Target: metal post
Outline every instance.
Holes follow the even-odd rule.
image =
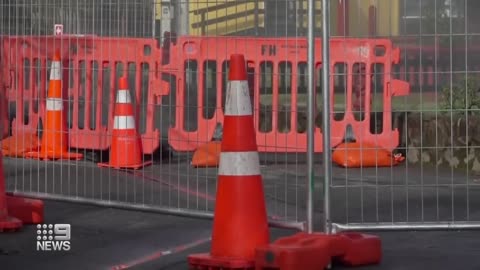
[[[162,0],[161,3],[160,11],[158,12],[161,12],[160,17],[161,22],[160,25],[161,25],[160,30],[161,44],[162,46],[164,42],[165,32],[167,32],[171,33],[172,29],[171,26],[172,20],[174,16],[172,10],[172,4],[170,0]]]
[[[322,3],[322,67],[322,78],[323,104],[322,108],[323,122],[323,154],[324,176],[324,231],[327,235],[331,233],[330,197],[331,164],[331,144],[330,137],[331,133],[330,128],[330,80],[329,76],[330,72],[330,45],[329,40],[330,36],[329,29],[330,0],[323,0]]]
[[[346,225],[344,224],[332,224],[333,232],[358,231],[425,231],[430,231],[435,230],[439,231],[458,230],[480,230],[480,223],[471,221],[472,222],[445,222],[437,221],[435,222],[408,222],[388,223],[384,222],[376,223],[351,223]]]
[[[152,0],[152,38],[155,38],[156,33],[155,29],[156,27],[157,11],[158,13],[157,8],[155,0]]]
[[[313,233],[313,201],[314,179],[314,142],[315,120],[315,87],[314,83],[315,73],[315,44],[314,29],[315,25],[314,22],[315,0],[308,0],[308,26],[307,24],[308,32],[307,36],[308,48],[308,98],[307,111],[308,109],[307,122],[307,171],[308,175],[307,192],[307,216],[306,229],[307,233]]]
[[[177,6],[176,11],[178,15],[176,15],[177,21],[177,31],[176,31],[178,36],[187,35],[189,34],[189,1],[181,0],[176,1],[178,2]]]

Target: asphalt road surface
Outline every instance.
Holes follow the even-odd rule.
[[[46,200],[45,209],[45,224],[69,223],[72,228],[71,251],[36,251],[36,225],[24,226],[20,232],[0,234],[0,269],[120,269],[127,266],[131,269],[187,269],[186,256],[191,253],[208,252],[211,232],[211,220],[176,216],[142,211]],[[135,172],[130,172],[98,168],[95,163],[87,161],[63,162],[42,162],[30,160],[4,158],[4,164],[8,191],[50,194],[76,199],[83,202],[118,203],[133,206],[148,206],[154,209],[174,211],[187,209],[199,214],[211,212],[215,206],[216,169],[194,169],[188,163],[189,158],[178,156]],[[334,167],[331,208],[333,220],[338,223],[363,222],[480,221],[480,183],[475,177],[444,169],[422,168],[403,164],[394,168],[345,169]],[[376,232],[381,237],[384,255],[381,265],[355,269],[480,269],[480,233],[476,231],[448,231],[439,232]],[[291,156],[279,156],[262,156],[261,167],[269,217],[278,221],[305,221],[306,164],[299,157]],[[322,209],[322,166],[318,162],[315,173],[315,228],[321,231]],[[295,230],[271,228],[271,239],[293,234]],[[345,269],[336,265],[333,269]]]

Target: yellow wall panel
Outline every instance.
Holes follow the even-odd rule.
[[[399,34],[399,0],[349,0],[349,34],[355,36],[367,36],[369,33],[369,8],[371,5],[376,7],[376,27],[377,35],[382,36],[394,36]]]
[[[301,1],[298,1],[297,5],[297,9],[302,10],[305,12],[303,18],[299,18],[296,23],[298,27],[307,28],[308,20],[307,7],[308,9],[308,2],[305,0]],[[315,23],[315,27],[316,29],[320,29],[322,24],[322,14],[321,10],[322,8],[322,4],[320,0],[316,0],[315,3],[315,19],[314,17]],[[330,21],[333,23],[333,20]]]
[[[358,37],[369,35],[369,7],[372,5],[377,8],[377,18],[376,25],[377,35],[384,36],[395,36],[399,34],[400,7],[399,0],[346,0],[349,5],[348,10],[349,31],[350,35]],[[209,25],[205,28],[207,35],[224,35],[255,28],[255,17],[252,12],[252,15],[238,17],[234,19],[222,20],[218,23]],[[235,0],[216,1],[208,0],[196,0],[189,2],[190,15],[189,13],[190,34],[195,35],[201,35],[202,31],[201,27],[193,25],[202,21],[202,17],[193,13],[194,11],[203,9],[212,8],[230,2],[235,3]],[[206,12],[204,16],[208,19],[221,19],[226,16],[247,11],[252,11],[256,8],[254,3],[240,3],[232,7]],[[330,18],[332,35],[337,35],[337,21],[339,0],[331,0],[330,4],[331,8]],[[315,23],[317,28],[321,28],[321,0],[316,0]],[[156,1],[155,7],[157,20],[161,18],[161,2]],[[296,22],[298,27],[307,27],[307,15]],[[297,9],[306,9],[307,5],[307,0],[299,0],[297,3]],[[258,20],[259,27],[264,27],[264,16],[259,13]],[[258,7],[260,10],[264,10],[264,2],[259,0]]]
[[[357,37],[364,36],[368,35],[368,8],[370,4],[370,0],[349,0],[348,14],[349,30],[349,34]]]
[[[244,16],[226,20],[222,20],[220,22],[206,26],[206,35],[225,35],[253,28],[255,27],[255,17],[253,13],[252,15]],[[194,23],[202,23],[202,15],[194,15],[193,11],[203,9],[215,7],[217,5],[221,5],[227,2],[235,2],[235,0],[231,1],[220,1],[216,2],[203,0],[201,1],[190,1],[190,34],[195,35],[201,35],[202,31],[201,27],[194,27]],[[216,19],[221,19],[233,14],[249,11],[253,11],[255,10],[255,3],[250,2],[248,3],[241,3],[232,7],[219,9],[217,10],[205,12],[204,18],[209,20]],[[263,26],[264,15],[258,15],[258,22],[259,26]],[[259,9],[263,9],[263,2],[258,4]]]

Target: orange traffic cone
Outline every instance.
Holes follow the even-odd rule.
[[[134,110],[131,101],[131,97],[128,86],[128,82],[126,77],[121,77],[119,83],[119,89],[117,93],[114,114],[114,122],[110,152],[109,163],[99,163],[98,166],[103,167],[112,167],[118,169],[125,168],[138,169],[152,163],[151,161],[142,162],[142,155],[143,155],[141,138],[136,129],[136,125],[134,115]]]
[[[46,109],[43,134],[41,142],[40,152],[27,152],[24,157],[39,159],[68,159],[79,160],[83,158],[83,154],[68,152],[68,131],[66,125],[66,121],[63,110],[61,65],[60,56],[58,50],[54,55],[51,66],[51,71],[50,76],[48,93],[46,103]]]
[[[5,184],[3,168],[3,158],[1,152],[0,153],[0,231],[5,231],[16,230],[22,227],[23,224],[22,221],[14,217],[9,216],[8,212],[6,195],[5,192]]]
[[[252,111],[249,94],[245,62],[243,55],[231,55],[230,62],[229,82],[227,92],[224,122],[224,129],[219,166],[218,179],[218,184],[215,207],[211,249],[210,254],[195,254],[188,257],[189,264],[194,269],[252,269],[254,265],[255,248],[260,245],[266,245],[269,241],[269,232],[262,180],[259,163]]]

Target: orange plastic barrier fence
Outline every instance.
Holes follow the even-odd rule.
[[[257,143],[261,152],[306,152],[307,136],[301,119],[306,117],[306,86],[307,44],[305,39],[250,38],[246,37],[180,37],[175,44],[171,45],[168,68],[181,70],[176,74],[175,111],[175,124],[169,130],[169,143],[176,151],[191,151],[212,140],[217,127],[223,123],[226,85],[225,77],[228,72],[228,56],[235,53],[245,54],[248,64],[249,82],[253,96]],[[331,78],[332,104],[336,103],[339,92],[344,93],[344,109],[341,113],[332,105],[332,145],[336,146],[342,142],[349,125],[357,140],[374,144],[388,150],[392,150],[399,145],[399,133],[397,129],[392,129],[392,96],[409,95],[410,88],[408,83],[392,78],[392,65],[400,61],[400,49],[392,47],[392,42],[387,39],[341,39],[331,39]],[[382,130],[371,131],[372,111],[371,101],[374,92],[380,96],[383,103]],[[322,86],[319,81],[321,66],[321,40],[316,39],[317,86]],[[322,152],[322,134],[320,130],[321,124],[317,124],[315,143],[315,152]],[[317,94],[321,94],[321,89],[317,87]]]
[[[5,95],[4,90],[1,86],[0,89],[0,140],[7,136],[9,133],[9,123],[7,109],[7,101]],[[2,75],[0,70],[0,72],[0,78],[3,78],[1,77]]]
[[[135,105],[137,121],[140,125],[144,153],[152,153],[160,146],[160,133],[154,124],[155,107],[161,102],[160,96],[168,94],[168,85],[161,80],[158,68],[161,63],[161,52],[157,47],[157,43],[154,39],[122,38],[87,36],[1,36],[1,72],[8,102],[15,111],[15,118],[12,123],[12,134],[35,133],[45,113],[45,104],[51,59],[54,51],[59,49],[61,53],[64,97],[68,97],[64,102],[70,130],[69,139],[70,147],[83,149],[106,150],[110,145],[109,131],[113,128],[113,107],[118,78],[123,75],[127,75],[132,86],[132,95]],[[0,116],[2,121],[3,110]]]
[[[158,49],[156,39],[98,37],[94,36],[2,36],[0,43],[2,47],[0,73],[10,110],[15,112],[11,134],[35,133],[45,114],[45,97],[51,58],[54,50],[60,48],[63,68],[63,87],[67,98],[64,102],[70,131],[69,142],[70,147],[84,149],[104,150],[110,147],[109,133],[112,129],[113,107],[118,78],[123,75],[128,76],[143,146],[144,153],[150,154],[160,146],[160,132],[155,127],[158,121],[171,121],[172,125],[168,131],[169,143],[175,151],[192,151],[210,141],[223,123],[223,111],[227,81],[229,55],[233,53],[245,54],[248,64],[248,77],[253,105],[257,140],[260,152],[306,152],[306,91],[307,45],[305,39],[296,39],[233,37],[192,37],[186,36],[167,42],[163,49]],[[399,131],[392,128],[392,96],[408,95],[410,90],[409,83],[392,78],[392,65],[400,61],[400,51],[387,39],[341,39],[331,39],[331,71],[332,111],[332,146],[341,143],[349,126],[357,140],[373,144],[392,151],[399,143]],[[172,118],[154,119],[162,97],[170,94],[173,101]],[[382,104],[381,130],[372,129],[372,95],[380,96]],[[321,94],[321,40],[316,40],[316,75],[317,95]],[[322,152],[321,123],[317,122],[315,152]],[[176,79],[172,85],[162,79],[163,74]],[[7,112],[0,111],[0,121],[6,122]],[[337,104],[343,104],[341,109],[337,108]]]
[[[419,37],[404,37],[392,37],[392,40],[402,48],[402,56],[399,64],[395,66],[393,70],[395,78],[406,81],[410,84],[412,91],[420,91],[424,94],[431,91],[435,92],[438,85],[448,85],[453,78],[454,81],[463,79],[464,74],[451,71],[466,70],[479,70],[480,66],[479,64],[480,59],[479,55],[480,47],[474,44],[468,46],[468,49],[464,46],[455,46],[452,48],[447,44],[441,43],[437,36],[433,44],[424,44],[419,45]],[[456,55],[469,55],[468,64],[463,61],[452,61],[443,55]],[[450,74],[453,77],[440,75],[441,73]]]

